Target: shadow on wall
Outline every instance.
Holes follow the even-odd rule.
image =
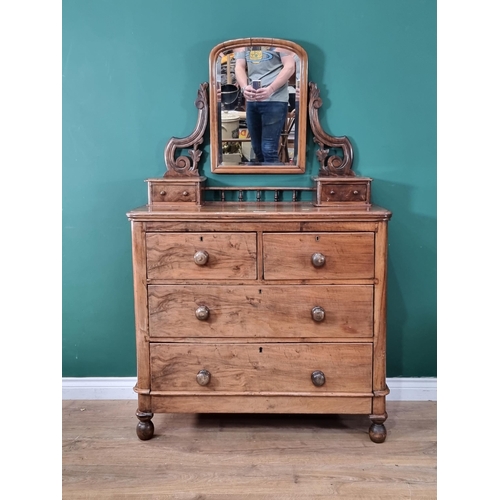
[[[387,316],[387,377],[408,376],[436,376],[437,364],[436,346],[437,334],[437,282],[436,218],[415,213],[411,205],[415,195],[413,187],[374,179],[372,186],[374,204],[379,204],[393,212],[389,225]]]

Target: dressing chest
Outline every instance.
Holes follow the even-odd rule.
[[[317,156],[321,167],[310,188],[269,187],[219,188],[210,186],[198,170],[199,152],[210,110],[218,107],[216,92],[208,101],[206,84],[201,84],[197,98],[198,121],[194,132],[186,139],[171,138],[165,149],[166,176],[147,180],[149,203],[126,214],[131,221],[137,357],[138,437],[144,441],[154,436],[153,414],[170,412],[191,413],[289,413],[366,414],[371,420],[369,435],[373,442],[384,442],[386,433],[386,323],[387,225],[392,213],[370,203],[370,179],[356,176],[352,171],[352,149],[347,138],[330,136],[321,127],[316,113],[321,104],[316,85],[304,83],[300,97],[304,109],[297,118],[297,135],[305,142],[307,116],[318,148]],[[307,57],[300,47],[288,41],[272,41],[293,48],[300,61],[297,86],[307,78]],[[210,58],[216,67],[222,48],[249,44],[247,39],[218,47]],[[296,166],[303,169],[305,146],[299,142]],[[211,138],[218,133],[217,114],[210,114]],[[189,157],[175,155],[177,149],[190,148]],[[218,86],[216,68],[211,73],[211,85]],[[232,174],[251,167],[234,165]],[[218,149],[211,149],[212,161],[220,155]],[[265,173],[274,172],[275,166],[263,167]],[[329,148],[339,150],[339,154],[328,155]],[[212,172],[223,163],[214,162]]]

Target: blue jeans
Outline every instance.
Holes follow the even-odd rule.
[[[284,125],[287,114],[288,102],[275,102],[271,101],[261,102],[246,101],[246,121],[251,140],[252,147],[256,157],[256,161],[267,163],[279,163],[278,150],[280,142],[280,138]]]

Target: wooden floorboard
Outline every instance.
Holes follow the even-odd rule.
[[[369,420],[367,416],[214,414],[158,414],[154,416],[155,436],[149,441],[140,441],[135,434],[137,401],[131,400],[65,400],[62,404],[62,499],[239,499],[362,499],[400,500],[435,499],[437,495],[436,424],[436,402],[388,402],[387,439],[383,444],[372,443],[368,436]]]

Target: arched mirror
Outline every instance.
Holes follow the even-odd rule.
[[[294,42],[271,38],[241,38],[220,43],[210,52],[210,81],[209,85],[210,111],[211,170],[215,173],[301,173],[305,172],[306,150],[307,99],[308,60],[306,51]]]

